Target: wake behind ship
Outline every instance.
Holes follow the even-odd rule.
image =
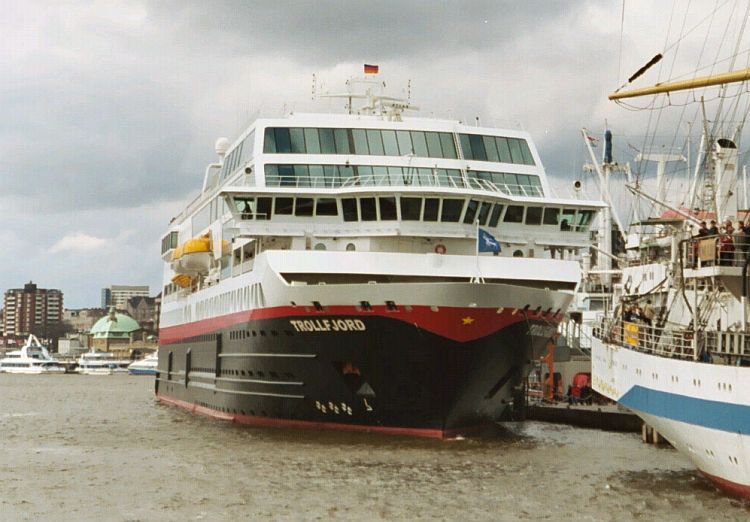
[[[156,395],[160,400],[201,413],[246,424],[368,430],[446,438],[502,416],[528,372],[530,361],[544,351],[581,277],[576,253],[589,247],[589,226],[600,203],[552,198],[541,160],[527,132],[467,126],[455,121],[402,117],[409,103],[374,93],[379,81],[349,81],[347,114],[290,114],[282,118],[258,119],[232,143],[220,138],[216,147],[220,162],[207,166],[200,195],[172,222],[162,240],[164,279]],[[360,98],[365,104],[357,110],[351,104]]]

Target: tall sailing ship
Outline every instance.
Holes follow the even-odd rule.
[[[164,278],[156,395],[161,401],[215,417],[253,425],[336,428],[447,438],[502,416],[518,394],[532,361],[543,352],[568,306],[581,276],[577,255],[590,244],[590,226],[600,202],[553,198],[540,158],[528,132],[473,126],[450,120],[404,117],[410,102],[383,95],[377,76],[347,81],[347,110],[340,114],[288,114],[280,118],[259,118],[231,143],[221,138],[215,146],[220,160],[206,167],[201,192],[170,224],[162,240]]]
[[[665,202],[662,190],[657,198],[634,186],[630,190],[660,207],[660,216],[640,221],[641,236],[630,242],[630,255],[624,261],[619,310],[603,319],[592,342],[593,389],[633,410],[690,460],[709,479],[729,493],[750,499],[750,333],[748,329],[748,278],[750,234],[733,234],[730,229],[696,233],[702,222],[746,221],[750,214],[741,208],[742,181],[738,143],[742,127],[735,122],[724,126],[706,120],[704,99],[699,97],[704,119],[701,147],[685,208]],[[670,82],[663,82],[652,87],[616,92],[609,97],[614,100],[722,85],[750,79],[750,70]],[[630,311],[634,306],[651,307],[655,314],[639,322]],[[741,115],[736,97],[729,110]],[[719,96],[729,96],[723,87]]]

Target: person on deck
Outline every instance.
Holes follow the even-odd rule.
[[[708,236],[714,236],[719,235],[719,230],[718,228],[715,220],[711,220],[710,223],[711,226],[708,229]]]
[[[732,236],[734,230],[730,221],[730,223],[721,228],[721,233],[718,240],[720,265],[725,266],[731,266],[732,264],[735,249]]]

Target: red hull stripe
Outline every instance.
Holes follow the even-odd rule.
[[[319,311],[312,306],[285,306],[244,311],[176,326],[160,327],[160,341],[162,345],[178,342],[186,338],[215,332],[222,329],[256,320],[290,317],[290,321],[297,321],[296,325],[290,322],[288,328],[300,331],[317,332],[324,334],[336,331],[332,321],[337,319],[356,318],[360,319],[366,324],[368,317],[378,316],[412,324],[416,327],[458,342],[465,342],[481,338],[494,333],[512,324],[525,321],[525,319],[549,322],[555,328],[559,319],[552,313],[548,314],[505,308],[500,313],[494,308],[441,307],[436,311],[428,306],[413,306],[408,312],[403,306],[394,311],[388,310],[386,306],[373,306],[371,311],[365,311],[353,306],[331,306]]]
[[[394,427],[372,426],[284,419],[224,413],[216,410],[162,395],[157,395],[157,399],[165,403],[185,409],[191,412],[227,421],[254,426],[263,427],[301,428],[312,429],[328,429],[359,432],[373,432],[394,435],[401,435],[443,439],[452,438],[458,435],[477,431],[478,426],[449,430]]]
[[[713,482],[721,489],[736,497],[747,499],[750,499],[750,485],[735,483],[719,477],[700,471],[704,476]]]

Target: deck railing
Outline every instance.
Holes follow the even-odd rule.
[[[329,177],[325,176],[302,178],[292,175],[266,175],[266,186],[297,188],[335,188],[379,186],[412,187],[464,188],[527,197],[544,197],[540,187],[516,184],[498,183],[487,180],[470,177],[465,178],[454,176],[449,176],[416,173],[400,178],[385,174],[373,174],[344,177]]]
[[[686,261],[686,268],[699,268],[709,266],[729,266],[740,267],[744,266],[750,247],[750,238],[743,235],[735,235],[721,234],[721,235],[692,238],[684,242],[684,253]]]
[[[647,324],[613,319],[603,319],[594,330],[594,336],[608,343],[615,344],[656,355],[686,359],[710,361],[712,355],[723,356],[731,358],[750,358],[750,333],[726,331],[702,331],[695,332],[691,329],[670,326],[662,327],[653,327]]]

